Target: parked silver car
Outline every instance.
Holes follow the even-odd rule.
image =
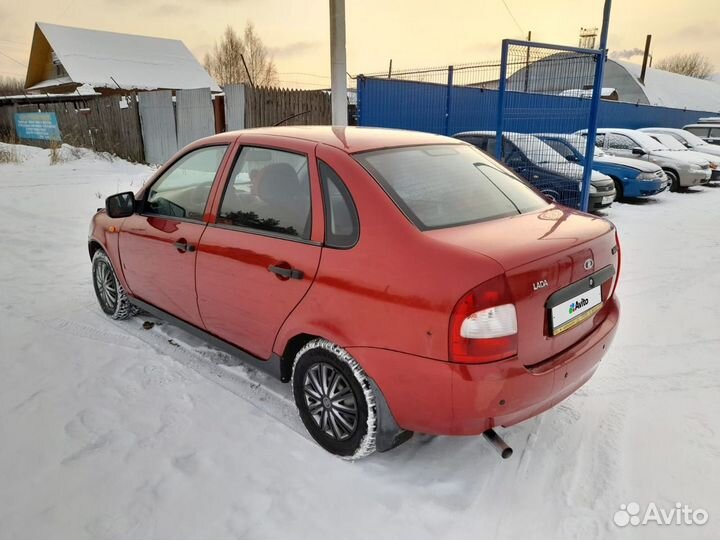
[[[688,187],[707,183],[711,176],[710,164],[708,160],[697,156],[672,151],[646,133],[637,130],[616,128],[599,128],[597,132],[596,145],[611,155],[647,160],[658,165],[664,170],[670,181],[670,191],[679,191]],[[586,134],[586,130],[580,130],[579,134]]]
[[[720,168],[719,170],[720,157],[700,151],[692,150],[689,149],[670,134],[662,133],[647,133],[652,137],[671,150],[678,152],[688,152],[694,155],[708,160],[710,164],[711,174],[710,181],[720,179]],[[716,147],[720,151],[720,146]]]
[[[686,130],[677,128],[655,127],[649,127],[638,130],[649,133],[664,133],[672,136],[687,148],[687,149],[711,155],[720,158],[720,146],[708,143],[696,135]]]

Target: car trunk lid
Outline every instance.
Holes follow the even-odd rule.
[[[613,289],[618,258],[614,227],[609,221],[555,205],[546,210],[475,224],[432,231],[427,233],[436,239],[483,254],[496,260],[504,269],[517,311],[519,345],[518,353],[524,365],[534,365],[542,362],[570,347],[603,321],[602,311],[596,315],[597,307],[584,322],[573,325],[579,318],[571,317],[570,327],[561,332],[553,331],[551,304],[561,302],[565,308],[575,295],[580,299],[587,295],[585,289],[591,289],[601,284],[595,282],[610,276],[594,294],[603,302],[607,301]],[[570,315],[556,316],[556,323]]]

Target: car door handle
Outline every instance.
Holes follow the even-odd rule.
[[[196,248],[195,247],[194,245],[190,244],[184,239],[180,239],[174,243],[174,245],[178,251],[182,253],[189,252],[194,252]]]
[[[282,278],[287,279],[295,279],[300,280],[304,278],[304,273],[300,270],[283,266],[270,265],[267,270],[274,273]]]

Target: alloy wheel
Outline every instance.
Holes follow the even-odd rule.
[[[318,428],[324,433],[335,440],[342,441],[349,439],[356,431],[358,424],[358,407],[356,398],[350,385],[344,375],[331,365],[324,362],[318,362],[310,367],[306,372],[303,383],[304,398],[310,414]]]
[[[108,264],[104,261],[100,261],[97,265],[95,275],[95,286],[98,297],[108,312],[114,312],[117,305],[118,294],[116,281],[112,270]]]

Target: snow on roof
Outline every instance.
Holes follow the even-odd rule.
[[[73,82],[90,85],[94,87],[150,90],[155,89],[181,89],[208,88],[217,93],[221,89],[200,64],[183,42],[179,40],[124,34],[63,26],[39,22],[37,24]]]
[[[712,81],[699,79],[648,67],[645,78],[645,84],[641,86],[650,104],[674,108],[707,111],[720,111],[720,83]],[[615,61],[636,79],[640,76],[641,66],[633,63],[622,61]]]
[[[573,97],[592,98],[593,89],[569,89],[563,91],[558,95],[568,97]],[[609,97],[616,92],[616,88],[603,87],[601,90],[601,97]]]

